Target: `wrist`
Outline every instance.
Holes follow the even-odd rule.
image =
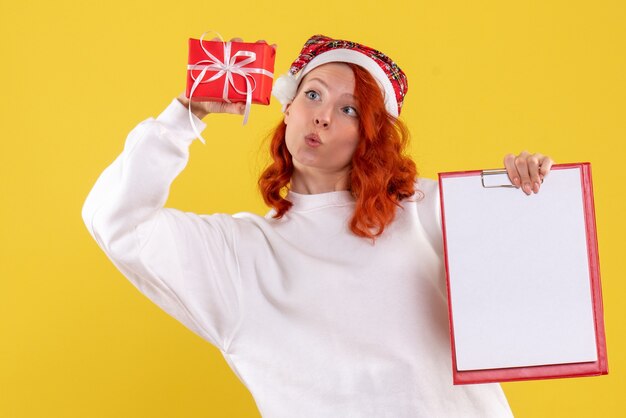
[[[199,119],[202,119],[207,116],[210,112],[206,111],[205,107],[200,103],[191,101],[186,97],[184,93],[181,93],[177,98],[178,101],[186,107],[191,108],[191,112]]]

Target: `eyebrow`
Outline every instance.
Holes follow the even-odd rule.
[[[326,89],[329,89],[329,85],[321,79],[316,77],[306,80],[309,82],[314,81],[314,80],[318,82],[323,85]],[[348,93],[344,93],[340,96],[348,96],[355,99],[355,96],[352,94]]]

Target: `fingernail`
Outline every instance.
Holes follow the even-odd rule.
[[[529,183],[524,183],[523,187],[522,187],[524,192],[528,195],[531,193],[531,188]]]
[[[540,188],[540,186],[539,182],[535,182],[533,188],[534,193],[538,193]]]
[[[520,179],[517,177],[516,176],[513,180],[513,184],[518,188],[520,187]]]

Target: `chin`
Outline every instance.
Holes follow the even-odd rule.
[[[292,160],[294,164],[294,167],[308,167],[321,168],[322,163],[321,158],[317,155],[311,155],[305,150],[304,152],[293,154],[292,152]]]

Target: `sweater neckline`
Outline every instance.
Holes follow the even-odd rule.
[[[291,191],[290,190],[285,198],[293,204],[291,210],[308,210],[331,206],[341,206],[354,203],[355,200],[350,191],[346,190],[336,191],[314,194],[302,194]]]

